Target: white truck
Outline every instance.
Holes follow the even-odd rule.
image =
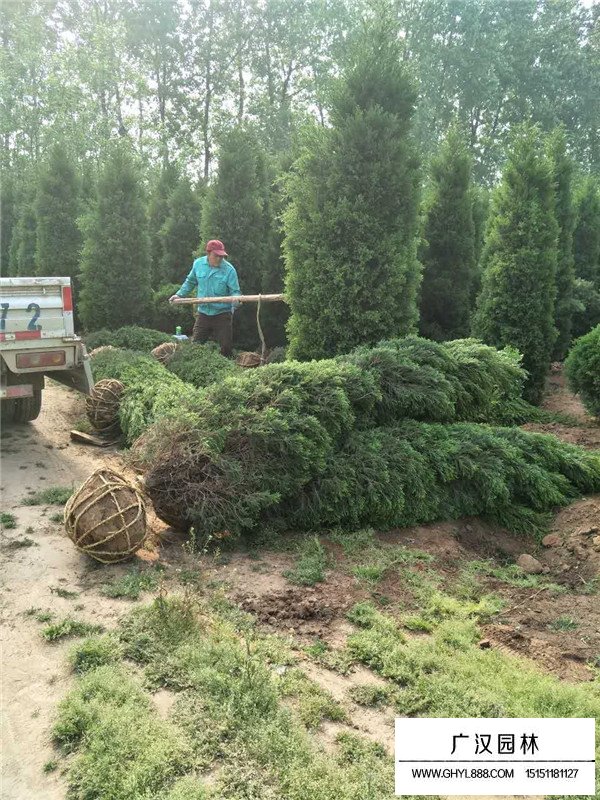
[[[2,416],[17,422],[25,422],[35,419],[40,413],[45,376],[88,394],[94,385],[88,356],[83,342],[74,332],[72,291],[70,277],[13,277],[0,279],[0,395]]]

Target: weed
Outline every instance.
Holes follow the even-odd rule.
[[[15,539],[6,543],[4,546],[5,549],[10,550],[15,550],[35,546],[39,546],[37,542],[32,539],[28,537],[26,537],[19,539]]]
[[[365,582],[371,585],[378,583],[382,578],[386,570],[386,566],[383,564],[369,564],[365,565],[360,565],[353,568],[352,573],[358,580]]]
[[[108,634],[101,637],[89,637],[78,643],[73,647],[70,653],[69,658],[74,672],[82,674],[101,666],[117,663],[122,655],[122,647],[118,641],[112,635]]]
[[[17,527],[17,520],[14,514],[4,512],[0,512],[0,523],[7,529],[13,529]]]
[[[494,578],[506,584],[520,588],[545,588],[557,594],[566,592],[565,588],[549,581],[542,575],[525,573],[517,564],[510,564],[502,566],[498,566],[489,561],[472,561],[466,566],[465,575],[477,575],[479,574]]]
[[[374,530],[370,529],[362,529],[350,532],[339,529],[332,531],[329,536],[332,541],[340,545],[347,556],[350,556],[362,553],[366,550],[377,547],[377,542]]]
[[[34,528],[31,526],[27,526],[25,530],[25,533],[29,534],[33,534],[34,532]]]
[[[61,523],[64,521],[64,517],[63,513],[59,512],[56,512],[51,515],[50,514],[49,520],[52,522],[57,523]]]
[[[64,505],[73,493],[73,489],[66,487],[49,487],[48,489],[42,490],[22,499],[21,504],[26,506],[47,505]]]
[[[364,684],[351,687],[348,693],[352,700],[359,705],[367,707],[381,708],[390,704],[391,700],[395,696],[395,692],[394,688],[388,685],[370,684]]]
[[[79,636],[86,636],[103,632],[103,627],[100,625],[96,625],[69,618],[66,618],[55,624],[49,626],[42,631],[42,636],[48,641],[55,641],[64,638]]]
[[[595,577],[586,581],[582,579],[582,586],[578,590],[580,594],[591,595],[596,594],[600,592],[600,578]]]
[[[579,625],[577,622],[570,617],[566,616],[561,616],[547,626],[552,630],[557,631],[571,631],[577,629]]]
[[[318,582],[323,582],[325,579],[325,574],[328,564],[328,557],[325,549],[317,536],[314,536],[307,539],[301,544],[300,555],[293,569],[284,572],[284,576],[293,583],[306,586],[311,586]]]
[[[43,612],[38,612],[35,616],[35,620],[40,623],[47,623],[51,622],[54,617],[54,613],[47,611]]]
[[[78,592],[68,590],[61,587],[49,587],[51,593],[56,595],[64,599],[72,599],[79,596]]]
[[[425,618],[421,615],[413,615],[405,617],[402,621],[402,625],[407,629],[416,632],[431,632],[433,629],[433,623]]]
[[[39,462],[35,462],[35,467],[37,467],[39,469],[47,469],[47,464],[43,462],[37,461]]]
[[[55,760],[48,760],[43,766],[43,772],[46,773],[51,773],[57,770],[58,766],[58,762]]]
[[[101,591],[103,595],[113,598],[125,598],[131,600],[137,600],[142,592],[155,590],[159,584],[161,574],[163,571],[163,567],[156,567],[142,571],[138,568],[134,567],[125,574],[109,583],[103,584]]]
[[[324,719],[338,722],[347,721],[347,714],[343,707],[330,694],[310,680],[306,676],[300,669],[295,668],[286,671],[281,678],[279,689],[281,696],[295,699],[294,706],[303,724],[310,729],[318,728]]]

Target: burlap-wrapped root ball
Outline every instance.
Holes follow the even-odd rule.
[[[263,362],[263,361],[260,355],[254,352],[241,352],[236,359],[236,364],[241,367],[248,368],[252,368],[260,366]]]
[[[88,419],[96,430],[102,432],[109,432],[117,429],[119,425],[118,416],[121,396],[124,390],[124,386],[120,381],[113,379],[104,379],[97,382],[92,389],[91,394],[86,397],[86,411]]]
[[[111,563],[123,560],[134,554],[143,544],[146,534],[146,510],[142,496],[133,484],[115,471],[103,467],[96,470],[72,496],[66,505],[64,513],[64,521],[67,534],[80,551],[103,563]]]
[[[163,364],[167,364],[174,354],[177,347],[177,342],[164,342],[156,347],[151,351],[151,355]]]

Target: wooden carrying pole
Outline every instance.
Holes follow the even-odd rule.
[[[233,303],[256,302],[270,302],[281,301],[286,302],[286,298],[284,294],[257,294],[255,295],[223,296],[211,297],[180,298],[172,302],[175,304],[194,304],[217,303]]]

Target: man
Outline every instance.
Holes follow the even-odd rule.
[[[221,241],[217,240],[209,240],[206,246],[206,256],[196,259],[189,274],[177,293],[170,298],[170,302],[174,302],[177,298],[186,297],[196,288],[196,297],[209,297],[241,295],[237,273],[232,264],[225,260],[227,254]],[[194,342],[202,343],[212,339],[220,345],[222,355],[229,357],[232,351],[232,321],[234,309],[237,304],[227,303],[207,303],[197,306],[198,312],[191,337]]]

